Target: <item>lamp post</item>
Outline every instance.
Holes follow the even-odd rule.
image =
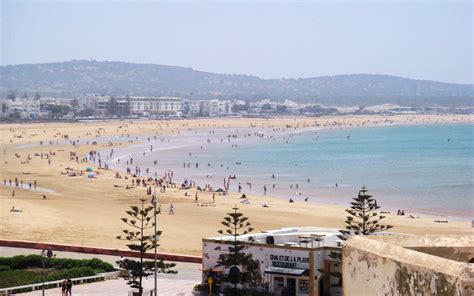
[[[154,296],[157,296],[157,237],[156,233],[157,229],[157,213],[156,209],[157,201],[156,191],[156,187],[155,185],[154,190],[152,197],[152,202],[154,209]]]
[[[44,248],[41,252],[42,264],[42,296],[45,296],[45,263],[44,259],[45,255],[45,251]]]

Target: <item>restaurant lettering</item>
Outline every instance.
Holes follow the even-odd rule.
[[[307,257],[294,256],[280,255],[270,255],[270,259],[272,262],[272,266],[274,267],[287,268],[296,268],[298,263],[308,263],[309,265],[309,258]]]

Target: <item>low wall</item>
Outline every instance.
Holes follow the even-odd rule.
[[[140,253],[135,251],[115,249],[104,248],[84,246],[79,246],[60,244],[38,242],[24,241],[4,240],[0,240],[0,246],[5,247],[20,248],[37,249],[41,250],[50,248],[54,251],[60,251],[80,253],[103,255],[130,257],[139,257]],[[156,258],[168,261],[196,263],[202,263],[202,257],[198,256],[164,253],[158,253]],[[146,253],[144,258],[150,259],[154,259],[154,253]]]
[[[342,262],[343,290],[345,295],[428,295],[455,296],[474,295],[474,268],[473,264],[455,261],[423,253],[382,241],[360,236],[355,236],[346,242],[342,251]]]

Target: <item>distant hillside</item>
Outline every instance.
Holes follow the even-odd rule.
[[[31,93],[38,92],[43,96],[74,96],[86,94],[125,95],[174,95],[192,98],[217,98],[258,100],[268,98],[276,100],[292,99],[297,101],[310,102],[334,106],[346,106],[375,105],[387,103],[409,106],[473,106],[474,93],[473,85],[452,84],[432,81],[416,80],[393,76],[364,74],[330,76],[300,79],[263,79],[255,76],[218,74],[194,70],[190,68],[149,64],[139,64],[120,62],[104,62],[76,60],[64,62],[41,64],[32,64],[5,66],[0,66],[0,96],[5,97],[8,92],[15,91],[21,96],[24,92]]]

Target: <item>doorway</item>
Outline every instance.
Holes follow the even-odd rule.
[[[287,287],[287,295],[290,296],[296,296],[296,279],[292,278],[288,278],[286,279]]]

